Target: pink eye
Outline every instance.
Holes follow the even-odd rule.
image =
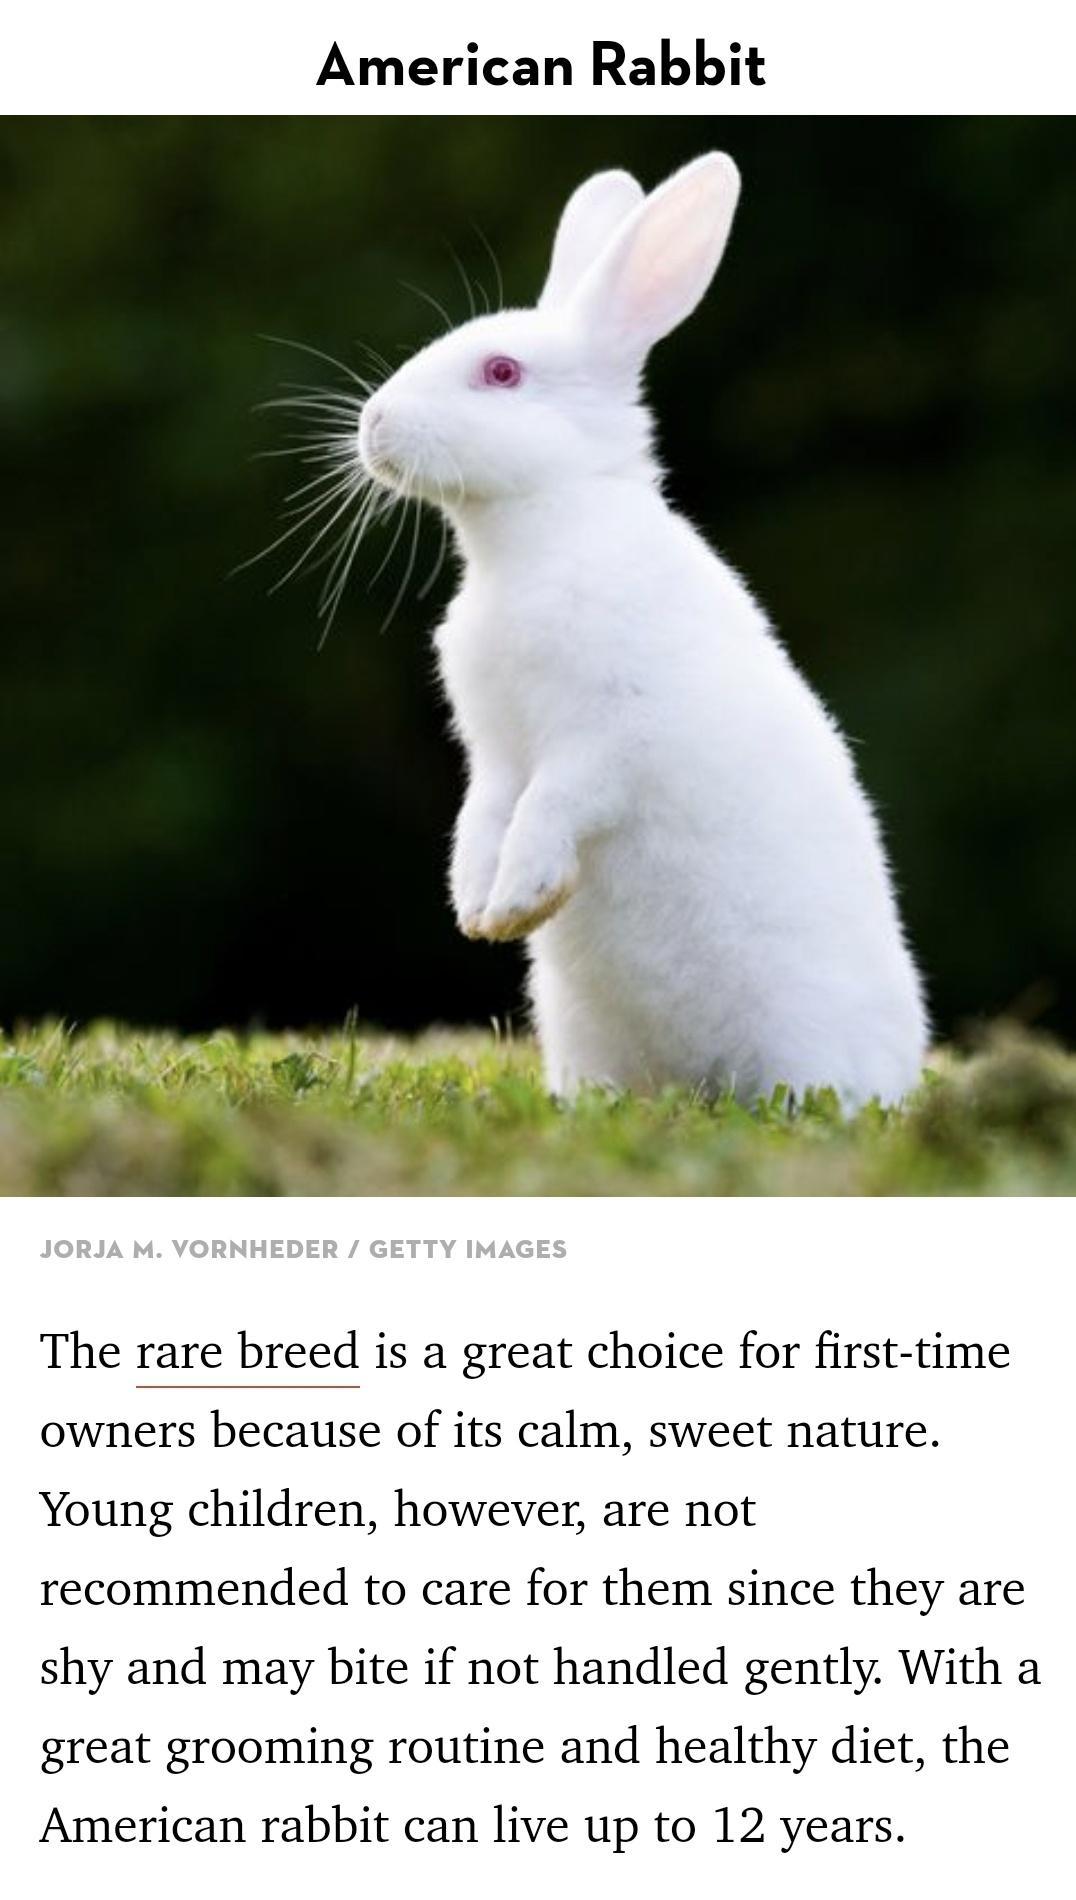
[[[523,373],[522,366],[517,360],[509,356],[497,355],[486,359],[482,368],[482,379],[486,386],[501,388],[515,387],[521,382]]]

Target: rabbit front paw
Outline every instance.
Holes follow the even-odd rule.
[[[488,941],[503,942],[526,937],[557,913],[573,894],[578,885],[579,869],[576,853],[566,850],[538,867],[530,866],[525,874],[514,873],[512,867],[502,865],[487,906],[479,922],[477,934]]]
[[[502,833],[474,837],[465,844],[458,844],[453,859],[451,879],[451,900],[458,928],[462,934],[471,939],[483,938],[482,921],[496,877],[499,850]]]
[[[482,901],[463,890],[453,898],[453,908],[457,926],[461,934],[472,940],[481,940],[486,934],[483,928],[484,911],[485,907]]]

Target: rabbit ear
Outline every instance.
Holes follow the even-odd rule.
[[[569,198],[558,225],[549,272],[539,302],[540,309],[566,302],[620,224],[643,202],[644,194],[640,185],[626,171],[610,170],[592,175]]]
[[[614,236],[580,285],[576,301],[585,322],[600,337],[602,344],[626,359],[641,359],[653,344],[684,320],[698,304],[709,285],[726,246],[741,185],[736,165],[726,154],[713,153],[702,156],[680,170],[649,196]]]

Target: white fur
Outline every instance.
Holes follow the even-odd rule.
[[[790,661],[743,582],[664,501],[638,386],[645,355],[703,296],[727,239],[739,185],[731,160],[712,154],[683,169],[647,200],[624,173],[599,174],[568,201],[540,309],[482,317],[422,350],[366,406],[359,435],[363,461],[378,479],[441,504],[455,527],[465,569],[462,584],[436,639],[441,672],[468,764],[469,786],[456,828],[450,888],[461,929],[488,940],[528,937],[532,998],[550,1088],[568,1096],[584,1081],[651,1089],[673,1081],[755,1100],[777,1086],[833,1085],[846,1104],[898,1100],[918,1079],[927,1032],[918,978],[905,945],[877,827],[839,730]],[[525,370],[518,388],[486,387],[481,365],[496,353],[518,358]]]

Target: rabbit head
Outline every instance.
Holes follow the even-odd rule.
[[[382,385],[364,406],[359,427],[359,454],[368,473],[382,486],[447,507],[535,492],[581,477],[649,468],[650,421],[640,401],[641,373],[650,347],[687,317],[703,296],[725,249],[739,192],[738,169],[724,154],[707,154],[681,169],[649,196],[623,171],[592,175],[569,199],[559,224],[547,280],[536,308],[483,315],[425,347]]]

